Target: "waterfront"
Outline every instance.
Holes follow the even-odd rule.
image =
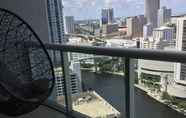
[[[125,89],[124,84],[125,86],[124,78],[123,76],[108,74],[96,74],[92,72],[86,71],[82,71],[82,79],[83,85],[85,89],[90,89],[90,88],[94,90],[101,96],[106,100],[114,107],[119,111],[120,111],[122,115],[125,114],[125,103],[124,105],[125,97]],[[186,118],[186,116],[183,115],[175,111],[167,106],[162,104],[151,98],[142,91],[138,89],[135,89],[135,118],[167,118]]]

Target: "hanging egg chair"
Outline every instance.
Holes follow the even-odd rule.
[[[17,15],[9,11],[4,9],[0,9],[0,113],[9,116],[17,116],[25,114],[30,112],[34,110],[40,106],[50,95],[53,89],[55,81],[54,72],[51,60],[48,53],[45,48],[43,44],[37,35],[30,26]],[[37,43],[38,47],[30,47],[26,44],[29,42]]]

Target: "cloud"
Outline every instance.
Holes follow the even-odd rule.
[[[127,8],[132,6],[136,6],[140,7],[144,5],[144,0],[104,0],[104,7],[114,7],[112,6],[122,8]]]
[[[111,7],[126,8],[130,6],[138,6],[138,7],[142,6],[144,2],[143,1],[145,0],[63,0],[64,6],[64,7],[71,8],[80,8],[78,9],[87,8],[100,6],[103,7]]]
[[[104,7],[111,7],[120,5],[124,5],[126,2],[126,0],[104,0]]]
[[[89,18],[89,17],[93,18],[97,18],[100,17],[101,11],[101,9],[106,7],[110,7],[114,8],[114,12],[115,16],[122,16],[135,15],[143,13],[144,0],[63,0],[64,7],[64,11],[66,15],[72,15],[76,17],[81,19],[85,18]]]
[[[76,8],[87,7],[95,6],[97,0],[63,0],[64,7],[72,7]]]
[[[90,18],[95,18],[99,17],[101,13],[101,9],[105,7],[113,7],[114,9],[114,14],[117,16],[132,16],[142,14],[144,13],[144,0],[63,0],[64,6],[64,10],[65,14],[70,15],[72,15],[78,18],[87,18],[92,17]],[[167,6],[168,8],[172,8],[174,14],[180,13],[184,13],[186,12],[186,8],[184,5],[186,4],[186,0],[161,0],[161,6]]]

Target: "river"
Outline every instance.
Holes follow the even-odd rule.
[[[125,103],[124,105],[125,97],[125,83],[124,78],[123,76],[108,74],[96,74],[92,72],[86,71],[82,71],[82,80],[84,88],[87,89],[91,88],[94,90],[108,102],[122,114],[122,118],[126,118],[124,117],[125,111]],[[136,88],[135,91],[135,118],[186,118],[186,116],[183,115],[170,108],[167,106],[160,103],[148,96],[142,91]]]

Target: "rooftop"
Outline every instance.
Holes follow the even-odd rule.
[[[94,91],[90,92],[85,92],[78,95],[74,95],[72,96],[73,102],[73,108],[74,110],[84,114],[88,116],[93,118],[102,117],[114,116],[119,117],[120,115],[120,113],[112,106],[100,96]],[[64,97],[60,97],[59,99],[58,97],[59,103],[63,103],[64,99]]]
[[[153,30],[165,30],[174,29],[171,27],[164,26],[160,27]]]

